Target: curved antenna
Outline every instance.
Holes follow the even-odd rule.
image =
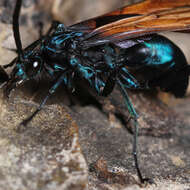
[[[21,40],[20,36],[19,27],[19,18],[22,2],[22,0],[17,0],[16,3],[13,15],[13,31],[15,42],[17,48],[18,54],[19,59],[22,59],[23,57],[23,53]]]

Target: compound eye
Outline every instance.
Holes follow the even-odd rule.
[[[32,62],[30,62],[26,65],[25,70],[26,73],[29,78],[33,78],[34,77],[41,72],[41,70],[42,62],[40,58],[35,58],[30,61]]]
[[[34,59],[32,63],[32,67],[33,73],[34,75],[38,73],[36,72],[40,72],[41,68],[41,59],[37,58],[35,59]]]
[[[37,68],[39,64],[38,61],[34,61],[36,62],[33,62],[33,68]]]

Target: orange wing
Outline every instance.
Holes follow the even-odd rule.
[[[74,26],[84,26],[88,27],[88,34],[84,40],[85,43],[88,47],[108,42],[116,42],[131,38],[159,32],[164,31],[175,31],[186,30],[190,29],[190,0],[147,0],[140,3],[125,7],[121,9],[104,15],[96,18],[85,21]]]

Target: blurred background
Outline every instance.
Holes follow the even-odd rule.
[[[57,20],[64,24],[68,26],[81,21],[104,14],[116,9],[132,3],[139,2],[139,0],[95,0],[97,1],[89,0],[23,0],[23,5],[21,10],[20,23],[20,29],[22,41],[24,47],[39,38],[39,23],[43,23],[43,30],[44,34],[49,28],[52,20]],[[12,17],[15,4],[16,0],[1,0],[0,3],[0,64],[6,64],[14,58],[15,54],[14,52],[9,50],[16,49],[12,31]]]
[[[50,19],[55,19],[60,21],[67,25],[70,25],[77,22],[104,14],[111,11],[116,9],[133,3],[140,2],[140,0],[95,0],[97,1],[89,0],[23,0],[23,5],[24,9],[22,9],[22,13],[23,13],[21,21],[23,22],[20,23],[26,22],[26,15],[27,11],[25,9],[29,9],[28,10],[29,13],[30,11],[33,16],[33,20],[34,19],[38,20],[43,19],[44,15],[48,15]],[[14,0],[1,0],[0,5],[1,9],[0,13],[0,17],[1,21],[7,23],[11,23],[13,9],[16,1]],[[40,13],[40,9],[45,11],[44,13]]]

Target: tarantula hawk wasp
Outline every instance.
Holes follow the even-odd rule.
[[[14,67],[9,77],[1,67],[0,73],[1,75],[1,81],[6,81],[4,88],[7,95],[15,88],[22,83],[45,73],[55,80],[54,84],[49,90],[47,95],[33,115],[22,123],[27,124],[41,109],[46,102],[49,96],[55,93],[56,89],[63,84],[72,90],[74,87],[74,80],[76,76],[85,79],[98,95],[105,96],[109,95],[112,91],[115,85],[117,85],[125,99],[125,103],[134,122],[134,132],[133,153],[137,174],[142,184],[149,179],[143,177],[139,168],[137,155],[138,116],[127,94],[127,89],[148,89],[158,87],[163,91],[168,92],[177,97],[184,97],[189,82],[190,68],[183,53],[172,41],[156,33],[163,31],[177,31],[190,29],[190,0],[147,0],[141,3],[126,7],[108,14],[95,18],[67,27],[59,23],[53,25],[47,34],[24,49],[22,47],[19,29],[19,16],[22,3],[22,0],[17,0],[13,16],[13,29],[18,55],[12,62],[4,67],[4,69],[13,65]]]

